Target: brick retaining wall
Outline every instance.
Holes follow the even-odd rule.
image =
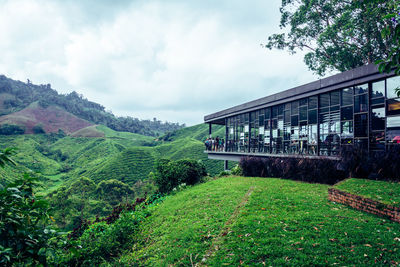
[[[349,193],[333,188],[328,188],[328,195],[329,200],[335,202],[344,204],[358,210],[374,214],[379,216],[384,217],[396,222],[400,222],[400,207],[396,207],[389,205],[384,204],[380,202]]]

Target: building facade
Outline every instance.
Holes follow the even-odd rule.
[[[341,147],[345,146],[349,147],[356,146],[369,151],[384,151],[394,145],[400,144],[400,101],[395,92],[395,88],[400,87],[400,77],[393,74],[385,74],[379,73],[376,65],[367,65],[307,84],[205,116],[205,123],[210,123],[210,135],[212,135],[212,124],[226,125],[226,132],[223,150],[216,151],[208,151],[209,158],[229,160],[238,160],[245,155],[262,156],[309,157],[324,157],[337,158]]]

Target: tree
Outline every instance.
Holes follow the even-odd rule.
[[[305,55],[304,60],[309,69],[321,76],[328,70],[345,71],[360,66],[372,63],[388,54],[392,46],[393,40],[382,38],[381,31],[388,26],[383,23],[381,18],[385,15],[390,13],[390,6],[386,4],[387,0],[282,0],[280,11],[281,13],[280,28],[290,31],[272,35],[268,37],[267,48],[288,49],[291,54],[299,50],[308,50],[309,52]]]
[[[376,64],[379,64],[379,68],[380,72],[386,72],[388,73],[394,70],[396,75],[400,75],[400,5],[394,0],[388,0],[386,4],[389,8],[392,11],[382,18],[386,26],[381,33],[383,39],[392,41],[392,45],[386,57],[376,61]],[[396,88],[396,93],[400,98],[400,88]],[[380,6],[376,8],[381,8]]]
[[[112,205],[116,205],[120,203],[123,199],[124,197],[128,198],[128,196],[133,194],[134,193],[132,189],[126,184],[122,182],[115,179],[109,179],[111,180],[102,181],[98,184],[97,189],[96,191],[99,197],[107,201]]]

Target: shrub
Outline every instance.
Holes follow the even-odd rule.
[[[270,157],[265,158],[255,157],[245,157],[247,158],[242,158],[239,164],[242,169],[244,176],[274,177],[278,177],[286,179],[297,180],[308,182],[315,182],[320,183],[333,184],[345,178],[345,172],[344,172],[337,168],[338,162],[333,160],[327,159],[290,158]]]
[[[3,188],[0,185],[0,265],[9,266],[13,265],[17,266],[30,265],[28,266],[42,265],[46,265],[46,256],[47,252],[54,251],[55,247],[52,247],[50,240],[56,233],[50,226],[50,217],[48,211],[48,202],[41,198],[34,195],[34,188],[37,183],[37,179],[25,174],[23,178],[19,179]]]
[[[234,175],[240,176],[243,175],[241,167],[240,168],[239,164],[235,165],[231,170],[231,174]]]
[[[36,134],[45,134],[45,130],[43,129],[42,125],[38,124],[39,125],[35,125],[32,129],[35,135]]]
[[[201,178],[206,175],[206,172],[204,164],[198,161],[185,159],[176,161],[165,159],[161,159],[156,162],[156,172],[152,175],[156,185],[161,193],[169,193],[180,184],[184,183],[188,185],[193,185],[200,182]]]
[[[22,127],[18,125],[6,124],[4,124],[0,126],[0,135],[18,135],[23,134],[25,133],[25,129]]]

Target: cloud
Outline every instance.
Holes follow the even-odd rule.
[[[4,56],[0,64],[0,72],[21,80],[31,79],[35,83],[51,83],[59,92],[77,91],[89,99],[103,105],[118,115],[137,117],[145,119],[156,117],[163,120],[184,122],[190,124],[201,123],[204,115],[314,80],[303,64],[301,54],[293,56],[283,51],[272,51],[261,48],[260,43],[264,42],[267,35],[276,31],[279,18],[278,1],[255,1],[253,5],[245,4],[241,1],[202,2],[194,1],[122,1],[107,12],[108,1],[85,1],[79,4],[73,1],[60,2],[19,0],[6,1],[0,10],[0,47]]]

